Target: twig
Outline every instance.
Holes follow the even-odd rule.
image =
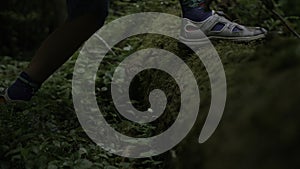
[[[300,35],[294,30],[293,30],[287,22],[278,12],[273,9],[272,8],[271,12],[278,17],[281,21],[289,30],[291,32],[299,39],[300,39]]]
[[[299,39],[300,39],[300,35],[294,30],[291,27],[287,22],[275,9],[276,8],[273,0],[261,0],[264,5],[265,5],[266,9],[267,9],[273,14],[278,17],[283,24],[287,27],[289,31],[293,34]]]

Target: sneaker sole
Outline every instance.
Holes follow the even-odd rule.
[[[6,90],[8,89],[4,90],[4,91],[0,93],[0,104],[11,103],[23,103],[27,101],[22,100],[11,100],[8,96]]]
[[[267,36],[263,34],[261,34],[259,35],[247,37],[226,37],[214,36],[210,36],[209,39],[211,40],[215,39],[224,40],[239,41],[244,41],[248,42],[246,41],[251,41],[265,38]]]
[[[181,36],[180,37],[180,41],[188,45],[204,45],[208,43],[210,39],[211,40],[226,40],[238,42],[247,42],[255,40],[257,40],[265,38],[266,36],[265,34],[261,34],[261,35],[252,36],[248,37],[230,37],[214,36],[209,36],[208,38],[198,39],[187,39]]]

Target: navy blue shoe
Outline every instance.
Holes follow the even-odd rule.
[[[31,99],[38,90],[40,87],[40,85],[34,82],[33,81],[25,72],[22,72],[13,84],[0,93],[0,103],[19,102],[30,101]]]

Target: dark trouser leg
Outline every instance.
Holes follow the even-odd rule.
[[[209,9],[209,5],[211,1],[212,0],[180,0],[180,2],[182,9],[183,17],[195,21],[199,22],[204,20],[213,14],[211,12]]]
[[[100,3],[95,4],[100,6],[90,6],[91,10],[87,9],[81,9],[81,2],[77,0],[78,6],[69,6],[70,19],[67,21],[47,38],[42,44],[36,53],[28,67],[25,71],[33,80],[39,83],[43,83],[46,79],[64,63],[68,60],[68,59],[79,47],[86,40],[102,26],[104,22],[107,15],[108,0],[96,0]],[[89,0],[81,0],[86,1],[83,5],[88,5]],[[70,3],[71,0],[67,2]]]

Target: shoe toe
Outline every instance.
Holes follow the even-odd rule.
[[[260,27],[255,27],[254,31],[253,29],[254,35],[254,36],[263,34],[266,35],[268,31],[264,28]]]
[[[2,96],[0,96],[0,104],[2,104],[6,103],[6,101],[4,97]]]
[[[0,104],[2,104],[6,103],[6,100],[4,96],[5,94],[5,90],[1,90],[3,91],[0,91]]]

